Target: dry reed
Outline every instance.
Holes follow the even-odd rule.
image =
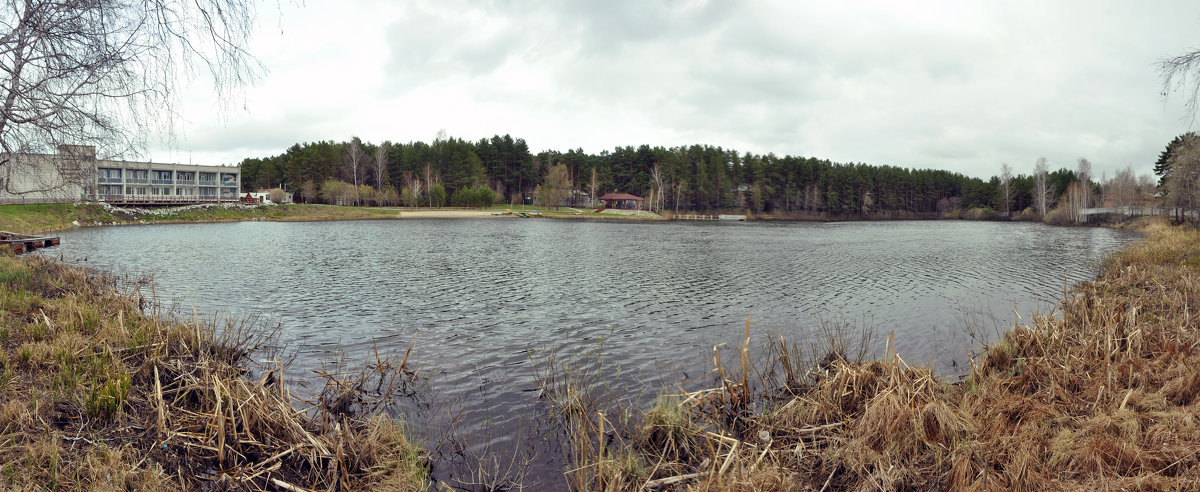
[[[280,375],[287,363],[276,358],[268,363],[251,360],[276,343],[272,332],[251,323],[176,322],[158,315],[155,306],[113,278],[36,257],[0,256],[0,403],[0,463],[0,489],[242,490],[419,490],[427,487],[428,462],[422,451],[409,441],[403,425],[383,412],[380,402],[391,399],[409,376],[403,360],[379,357],[359,373],[327,376],[329,384],[313,407],[303,411]]]
[[[1200,490],[1200,311],[1200,231],[1152,224],[1145,240],[1107,259],[1097,280],[1070,289],[1060,308],[1061,318],[1035,316],[1027,326],[1015,326],[971,360],[970,371],[960,383],[947,383],[925,368],[909,366],[889,345],[883,358],[873,361],[847,360],[845,339],[832,335],[826,357],[806,355],[782,339],[771,340],[756,366],[747,355],[748,335],[733,366],[715,357],[716,384],[713,388],[669,397],[644,414],[632,440],[620,441],[574,465],[576,489],[642,490]],[[572,436],[584,448],[606,440],[581,425]],[[623,476],[622,460],[643,464]]]

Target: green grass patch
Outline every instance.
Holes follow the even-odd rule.
[[[69,204],[0,205],[0,229],[19,233],[36,234],[71,228],[77,223],[81,225],[95,225],[119,223],[221,222],[226,221],[261,220],[295,221],[346,220],[384,218],[398,215],[399,209],[301,204],[289,204],[255,207],[228,207],[220,206],[164,209],[166,213],[143,213],[131,208],[129,212],[111,211],[100,204]]]
[[[124,373],[116,373],[111,377],[94,385],[91,389],[85,402],[85,409],[88,415],[93,418],[110,419],[115,415],[130,393],[131,385],[131,379],[129,375]]]
[[[17,269],[2,269],[0,272],[0,284],[28,283],[30,279],[30,274],[27,270]]]
[[[22,233],[41,233],[73,227],[73,222],[88,223],[110,222],[119,220],[100,205],[94,204],[76,205],[72,203],[56,203],[52,204],[16,204],[0,205],[0,230],[4,230]]]

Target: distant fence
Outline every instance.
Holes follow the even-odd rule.
[[[726,214],[675,214],[671,216],[671,220],[689,220],[712,221],[722,220],[729,221],[742,221],[746,220],[746,215]]]
[[[1175,207],[1170,208],[1152,207],[1113,207],[1109,208],[1090,208],[1081,210],[1079,214],[1079,222],[1087,222],[1090,216],[1108,214],[1130,216],[1166,216],[1173,217],[1178,215],[1193,218],[1197,217],[1194,211],[1183,211],[1179,208]]]

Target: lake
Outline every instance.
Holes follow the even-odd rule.
[[[37,253],[133,276],[152,275],[158,300],[190,318],[193,308],[203,315],[250,316],[281,326],[283,339],[297,355],[290,379],[301,380],[344,355],[355,361],[367,357],[373,347],[402,353],[413,344],[412,360],[428,377],[428,396],[417,432],[451,424],[434,416],[455,413],[465,448],[476,454],[510,453],[538,412],[536,361],[553,346],[565,358],[602,348],[622,398],[640,404],[681,383],[708,386],[714,344],[729,352],[742,341],[748,315],[756,342],[773,333],[798,342],[810,339],[821,322],[841,322],[873,328],[877,343],[894,331],[898,353],[911,364],[924,363],[949,376],[961,372],[974,334],[997,333],[1012,325],[1014,314],[1050,313],[1067,285],[1093,278],[1103,256],[1140,237],[1134,232],[1101,228],[1063,228],[1030,223],[927,221],[816,223],[647,222],[532,219],[404,220],[302,223],[254,222],[76,228],[62,233],[62,245]],[[538,457],[531,476],[545,483],[561,478],[553,451]]]

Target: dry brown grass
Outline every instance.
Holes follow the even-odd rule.
[[[1096,281],[1076,286],[1061,304],[1062,318],[1035,317],[1028,326],[1015,327],[973,359],[969,375],[960,383],[948,384],[924,368],[910,366],[889,349],[884,359],[868,362],[848,361],[841,350],[824,359],[801,357],[782,340],[769,345],[764,361],[755,367],[742,354],[738,363],[723,367],[717,360],[718,385],[712,389],[684,395],[645,414],[638,439],[575,468],[597,473],[574,484],[605,484],[604,490],[1200,490],[1200,331],[1200,232],[1156,225],[1147,228],[1147,239],[1108,259]],[[620,457],[643,464],[633,476],[612,476],[615,466],[601,466]],[[595,444],[599,436],[579,431],[575,437]]]
[[[273,344],[272,332],[253,325],[170,321],[154,313],[154,306],[111,278],[38,258],[18,258],[0,256],[0,443],[0,490],[181,490],[185,489],[294,490],[419,490],[427,487],[427,460],[398,422],[382,415],[378,401],[388,399],[407,374],[403,364],[382,357],[358,374],[329,377],[339,396],[350,400],[336,405],[327,393],[309,411],[295,409],[299,401],[280,380],[283,362],[256,363],[249,356]]]

